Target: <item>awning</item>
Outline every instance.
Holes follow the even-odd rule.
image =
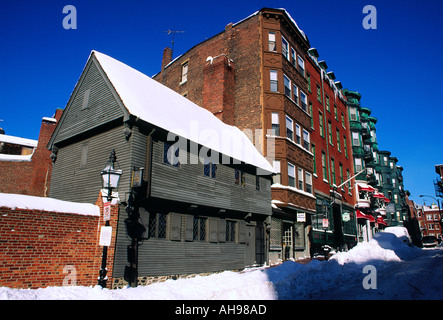
[[[376,192],[376,190],[372,187],[366,184],[362,183],[357,183],[358,187],[358,190],[361,191],[372,192]]]
[[[370,214],[366,214],[360,211],[361,210],[356,210],[357,219],[358,218],[360,218],[369,220],[371,222],[375,222],[375,218],[371,215]]]
[[[389,225],[384,220],[382,217],[378,217],[377,219],[377,223],[387,226]]]
[[[373,197],[383,199],[385,198],[384,194],[383,194],[379,192],[374,192]]]
[[[389,199],[385,197],[384,196],[384,200],[386,203],[390,203],[390,199]]]

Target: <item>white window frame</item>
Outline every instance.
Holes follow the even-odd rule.
[[[358,132],[352,132],[352,145],[355,146],[360,146],[360,137]]]
[[[304,76],[305,74],[305,63],[303,58],[298,55],[298,69],[300,73]]]
[[[288,175],[288,186],[295,187],[296,180],[295,173],[295,166],[289,162],[287,163]],[[291,186],[291,179],[289,178],[292,178],[293,183]]]
[[[187,82],[187,79],[189,67],[188,61],[187,61],[183,63],[181,67],[182,68],[181,73],[181,83],[183,83]]]
[[[295,130],[296,138],[295,142],[300,145],[301,145],[301,138],[302,140],[301,133],[301,129],[300,125],[296,123],[295,126]]]
[[[303,131],[303,147],[307,150],[309,151],[310,149],[310,135],[309,131],[308,131],[305,129],[301,130]]]
[[[278,92],[278,74],[277,70],[270,70],[270,91],[273,92]],[[275,85],[275,90],[273,90],[273,85]]]
[[[292,94],[291,81],[289,77],[287,77],[284,73],[284,79],[285,95],[292,99]]]
[[[308,112],[308,105],[307,96],[304,92],[300,90],[300,105],[303,111]]]
[[[292,86],[293,88],[293,99],[294,97],[293,101],[298,105],[299,105],[299,89],[298,87],[294,82]]]
[[[284,57],[288,60],[289,60],[289,43],[282,35],[282,53]]]
[[[271,115],[271,124],[272,134],[275,136],[280,136],[280,130],[279,113],[277,112],[272,112]],[[276,126],[276,128],[273,127]]]
[[[277,51],[276,40],[276,32],[274,31],[269,31],[268,38],[269,48],[268,46],[269,51],[275,52]]]
[[[286,137],[290,139],[292,141],[294,141],[294,121],[288,116],[286,116]],[[288,136],[288,128],[291,133],[291,137]]]
[[[362,159],[360,158],[354,158],[355,169],[357,173],[358,172],[362,170],[363,170],[363,168]]]
[[[294,67],[296,67],[297,61],[297,55],[295,50],[293,50],[295,49],[291,47],[291,60],[292,60],[291,62]]]
[[[311,194],[313,193],[312,180],[312,174],[308,172],[305,171],[305,185],[306,185],[305,189],[306,189],[305,191]]]
[[[297,173],[298,171],[297,177],[298,175],[297,180],[297,188],[300,190],[304,190],[304,174],[303,169],[299,168],[298,167]]]

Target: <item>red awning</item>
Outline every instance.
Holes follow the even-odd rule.
[[[390,199],[389,199],[385,197],[384,196],[384,200],[386,203],[390,203]]]
[[[356,214],[357,218],[360,218],[369,220],[369,216],[365,214],[359,210],[356,210]]]
[[[359,182],[358,186],[358,190],[360,191],[373,192],[377,191],[374,188],[366,184],[360,184]]]
[[[376,192],[374,192],[373,197],[378,198],[384,199],[385,197],[382,193]]]
[[[382,217],[378,217],[377,219],[377,223],[387,226],[389,225],[384,220]]]

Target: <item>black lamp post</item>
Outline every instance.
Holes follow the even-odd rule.
[[[115,169],[115,163],[118,165],[115,150],[112,150],[111,154],[107,163],[105,167],[101,172],[102,182],[102,188],[107,191],[107,201],[110,202],[112,201],[112,193],[113,189],[117,189],[120,178],[122,174],[122,170],[118,169]],[[101,269],[99,274],[98,283],[102,288],[106,288],[107,278],[107,271],[106,267],[107,259],[107,252],[108,246],[103,246],[103,251]],[[109,227],[109,219],[106,219],[105,225]]]

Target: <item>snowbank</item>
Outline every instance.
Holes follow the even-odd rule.
[[[0,288],[0,299],[16,300],[20,299],[33,300],[66,300],[70,299],[83,300],[207,300],[252,300],[339,299],[443,299],[443,290],[441,286],[443,279],[443,270],[440,266],[443,262],[443,248],[439,247],[432,250],[424,250],[407,246],[391,234],[381,233],[371,241],[359,244],[354,248],[345,253],[337,253],[328,261],[313,260],[305,265],[291,261],[287,261],[278,266],[267,268],[253,268],[238,272],[227,271],[207,276],[199,276],[189,279],[170,280],[142,287],[113,290],[103,289],[99,287],[50,287],[36,290]],[[377,289],[368,291],[361,283],[366,275],[362,270],[368,263],[377,267]],[[398,253],[408,253],[406,260],[401,259]]]
[[[17,194],[0,193],[0,207],[6,207],[13,210],[16,209],[39,210],[51,212],[66,213],[95,216],[100,216],[100,211],[98,206],[92,204],[63,201],[51,198],[40,197]]]

